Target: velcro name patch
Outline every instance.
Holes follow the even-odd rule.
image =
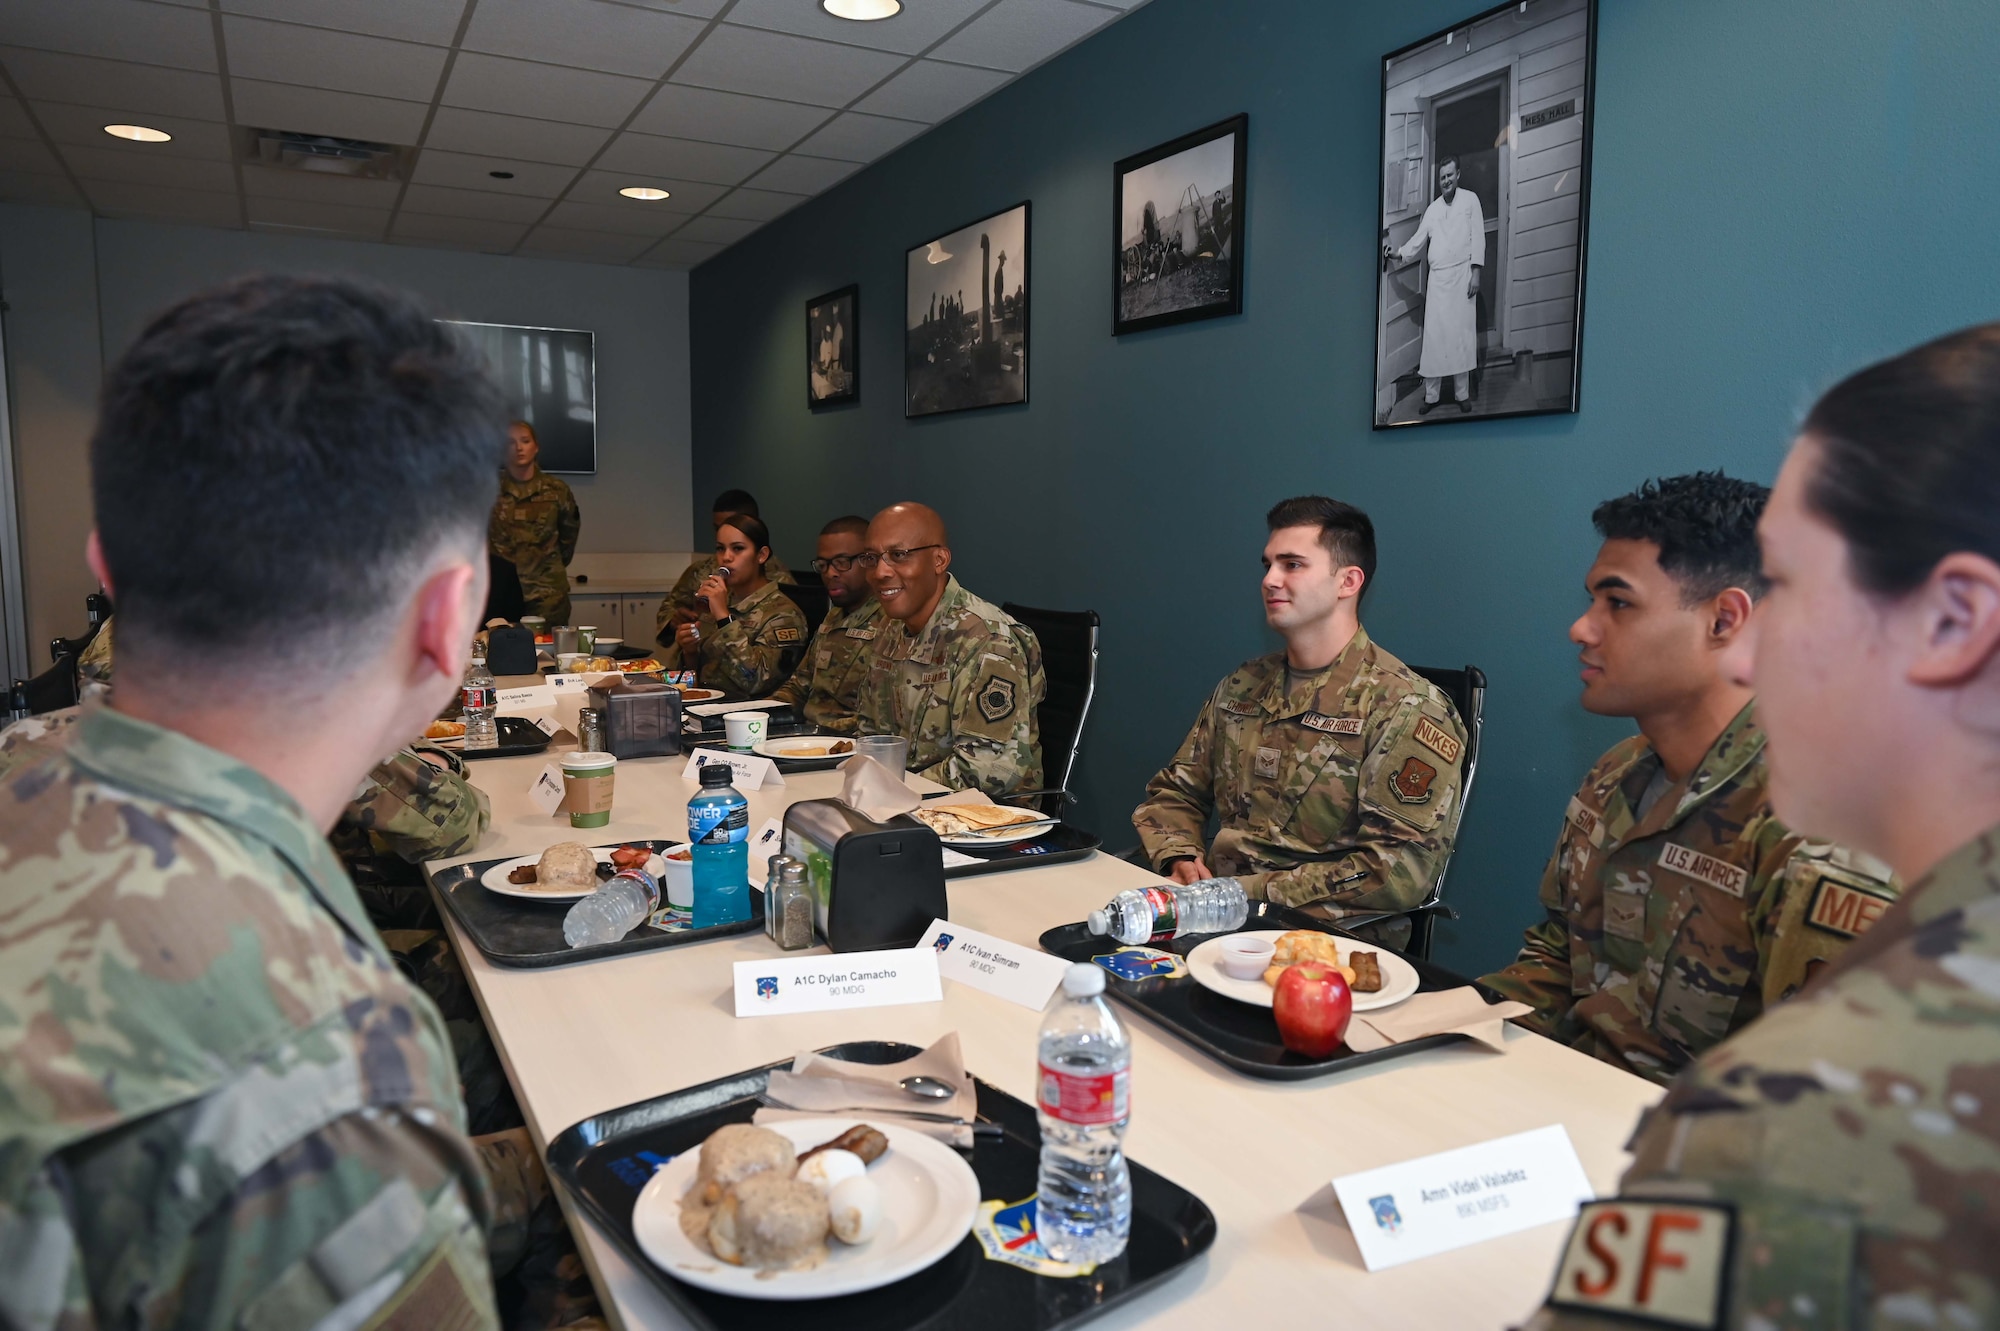
[[[922,673],[919,683],[923,686],[929,686],[948,682],[950,677],[950,670],[936,670]]]
[[[873,625],[854,627],[845,630],[846,636],[860,640],[871,640],[877,635],[877,628]]]
[[[1326,733],[1349,736],[1360,736],[1363,728],[1363,717],[1332,717],[1313,711],[1308,711],[1300,717],[1300,723],[1310,728]]]
[[[1748,875],[1746,870],[1726,863],[1714,857],[1676,843],[1667,843],[1657,861],[1658,866],[1704,882],[1738,898],[1744,897],[1747,886]]]
[[[1602,844],[1602,818],[1573,796],[1566,811],[1566,818],[1588,838],[1594,846]]]
[[[785,627],[779,627],[773,631],[774,640],[780,643],[795,643],[800,641],[803,635],[801,631],[795,628]]]
[[[1549,1301],[1551,1305],[1620,1315],[1653,1325],[1698,1328],[1721,1327],[1734,1222],[1733,1210],[1720,1204],[1615,1199],[1585,1204],[1568,1240]]]
[[[1457,763],[1462,753],[1463,743],[1447,730],[1427,717],[1420,716],[1412,733],[1415,740],[1439,755],[1448,763]]]
[[[1893,903],[1889,898],[1863,891],[1829,876],[1822,876],[1815,887],[1807,909],[1806,922],[1814,928],[1846,938],[1855,938],[1866,932]]]

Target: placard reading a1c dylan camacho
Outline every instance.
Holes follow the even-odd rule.
[[[733,964],[735,1014],[738,1018],[940,1001],[942,992],[936,952],[928,947],[742,961]]]

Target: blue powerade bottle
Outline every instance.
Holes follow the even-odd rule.
[[[692,927],[698,929],[749,920],[751,914],[748,878],[748,802],[732,785],[733,770],[727,762],[712,762],[700,768],[700,792],[688,802],[689,839],[692,845],[693,912]]]

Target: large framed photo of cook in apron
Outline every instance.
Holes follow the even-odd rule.
[[[1578,410],[1593,86],[1596,0],[1512,0],[1383,58],[1382,161],[1377,267],[1379,274],[1373,424],[1378,428]]]

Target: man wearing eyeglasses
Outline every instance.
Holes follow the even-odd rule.
[[[806,721],[824,733],[848,735],[855,733],[857,697],[869,668],[880,627],[881,605],[874,599],[866,573],[856,562],[864,547],[869,521],[859,516],[844,516],[830,521],[820,533],[812,569],[820,575],[831,605],[816,635],[811,653],[770,697],[798,708]]]
[[[908,770],[957,789],[980,789],[997,800],[1041,786],[1042,763],[1035,709],[1047,691],[1039,644],[1033,633],[994,605],[968,592],[950,573],[951,551],[942,517],[923,504],[899,503],[879,512],[868,527],[865,547],[858,558],[882,607],[882,628],[858,704],[858,734],[897,734],[909,739]]]

